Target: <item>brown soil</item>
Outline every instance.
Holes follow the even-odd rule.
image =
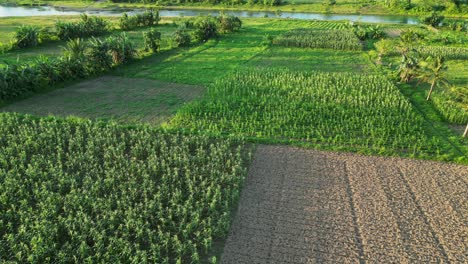
[[[224,249],[221,263],[427,263],[431,262],[446,263],[466,263],[468,229],[466,223],[468,208],[467,184],[468,178],[468,166],[395,158],[367,157],[351,154],[325,152],[281,146],[259,146],[243,190],[238,211]]]

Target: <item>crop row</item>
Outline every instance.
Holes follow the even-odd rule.
[[[439,56],[444,57],[447,59],[459,59],[464,60],[468,59],[468,48],[458,47],[435,46],[434,46],[419,46],[415,48],[419,53],[425,56],[430,56],[435,57]]]
[[[440,93],[434,94],[432,101],[438,110],[444,117],[448,121],[453,124],[466,125],[468,122],[468,102],[467,91],[463,92],[462,90],[467,88],[457,88],[461,91],[457,92],[451,92],[450,90],[446,90]],[[451,88],[455,90],[456,88]]]
[[[325,29],[345,29],[347,26],[347,24],[343,22],[322,21],[312,21],[311,23],[307,25],[308,28]]]
[[[287,139],[295,141],[317,143],[334,147],[391,153],[408,153],[412,154],[433,153],[439,150],[438,140],[427,135],[423,127],[423,119],[414,110],[409,102],[403,97],[395,86],[381,76],[369,76],[345,73],[295,72],[284,70],[269,70],[251,69],[232,74],[211,86],[204,98],[182,109],[171,122],[173,126],[208,131],[215,133],[225,133],[259,138],[267,140],[278,140]]]
[[[288,47],[317,48],[327,48],[339,50],[362,50],[362,45],[354,33],[348,30],[324,30],[302,29],[294,29],[274,39],[272,44],[276,45]]]
[[[230,139],[214,140],[204,136],[194,136],[145,128],[129,129],[110,124],[76,120],[40,119],[8,113],[0,113],[0,212],[0,254],[2,261],[19,263],[198,263],[210,248],[213,240],[225,235],[229,227],[231,207],[238,198],[240,189],[246,170],[244,165],[245,149],[242,142]]]

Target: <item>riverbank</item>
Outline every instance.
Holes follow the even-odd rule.
[[[14,4],[28,6],[40,6],[45,5],[63,8],[69,8],[85,10],[102,10],[100,9],[116,10],[140,8],[145,8],[174,9],[172,10],[185,9],[221,10],[246,11],[257,11],[278,12],[276,13],[287,12],[318,13],[323,14],[338,14],[361,15],[384,15],[419,16],[425,15],[427,12],[420,12],[412,10],[408,11],[389,9],[379,5],[343,3],[338,5],[331,6],[320,3],[305,3],[291,4],[287,3],[279,6],[251,5],[247,4],[233,6],[233,5],[220,4],[214,5],[203,3],[172,5],[165,5],[134,3],[113,3],[104,1],[88,2],[72,0],[73,1],[47,1],[25,0],[0,0],[0,4]],[[455,13],[446,11],[442,13],[444,16],[452,18],[468,18],[468,12]]]

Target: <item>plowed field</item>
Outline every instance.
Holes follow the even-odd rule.
[[[367,157],[351,154],[325,152],[278,146],[259,146],[242,193],[239,208],[223,253],[222,263],[416,263],[467,263],[467,225],[468,199],[467,195],[468,167],[443,163],[395,158]]]

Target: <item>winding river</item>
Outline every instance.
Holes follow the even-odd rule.
[[[415,17],[383,15],[357,15],[335,14],[303,13],[305,12],[281,12],[259,11],[225,11],[225,13],[231,14],[239,17],[250,18],[270,17],[275,18],[287,18],[309,20],[348,20],[354,22],[379,23],[419,24],[419,20]],[[33,7],[15,6],[0,6],[0,17],[19,16],[36,16],[59,15],[77,15],[83,13],[95,15],[116,16],[120,16],[125,12],[129,14],[143,13],[143,9],[123,10],[93,10],[85,11],[59,8],[48,6]],[[221,11],[215,10],[187,9],[160,9],[160,17],[185,17],[203,15],[217,15]]]

